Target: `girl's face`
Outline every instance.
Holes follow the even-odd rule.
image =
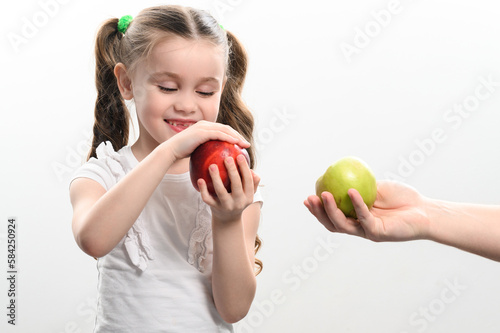
[[[132,92],[139,122],[140,134],[139,140],[146,140],[146,145],[154,147],[201,120],[215,122],[217,118],[221,95],[225,81],[225,68],[223,49],[203,40],[189,40],[178,37],[172,37],[160,43],[154,48],[148,61],[138,65],[132,77]]]

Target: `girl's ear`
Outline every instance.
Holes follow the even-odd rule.
[[[123,63],[119,63],[115,65],[114,72],[115,75],[117,80],[118,87],[122,96],[125,100],[130,100],[133,98],[132,83],[131,79],[128,74],[125,66]]]

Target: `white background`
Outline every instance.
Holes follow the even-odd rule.
[[[447,200],[493,204],[500,202],[498,171],[500,167],[500,26],[498,1],[477,0],[323,1],[202,0],[181,3],[210,10],[225,28],[234,32],[248,49],[250,63],[244,98],[255,114],[257,125],[255,133],[259,150],[257,171],[263,178],[265,201],[260,232],[264,245],[258,256],[264,261],[264,270],[258,277],[258,293],[250,313],[238,326],[238,332],[498,332],[500,328],[500,263],[427,241],[400,243],[375,243],[350,236],[329,234],[309,213],[302,203],[314,190],[315,181],[332,162],[345,155],[355,155],[367,161],[379,179],[398,177],[427,196]],[[93,42],[98,25],[107,18],[138,13],[141,8],[162,3],[157,1],[31,1],[1,2],[1,97],[0,254],[2,270],[6,276],[7,217],[18,218],[19,270],[16,327],[7,324],[7,277],[0,278],[0,332],[92,332],[97,274],[94,261],[78,248],[72,236],[68,183],[70,174],[85,159],[93,118],[93,105],[95,100]],[[457,105],[462,107],[463,115],[452,113]],[[441,141],[430,141],[437,130]],[[357,50],[350,55],[341,50],[348,48]],[[488,91],[482,81],[493,81]],[[481,101],[475,92],[483,92]]]

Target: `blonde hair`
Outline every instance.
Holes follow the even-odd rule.
[[[219,112],[217,122],[229,125],[243,135],[248,142],[253,143],[253,135],[254,121],[253,116],[243,100],[241,94],[247,71],[247,53],[236,37],[230,32],[223,29],[211,15],[204,11],[182,6],[157,6],[142,10],[132,21],[124,34],[118,30],[118,19],[114,18],[104,22],[97,34],[95,49],[96,65],[96,74],[95,79],[97,91],[97,96],[94,113],[94,121],[92,145],[88,158],[96,156],[96,149],[103,141],[110,141],[116,151],[128,144],[130,120],[130,114],[120,93],[114,73],[114,68],[117,63],[123,63],[129,71],[133,71],[138,62],[146,58],[155,46],[166,38],[172,36],[176,36],[188,39],[203,39],[223,48],[226,61],[226,71],[227,81],[221,96]],[[252,145],[248,150],[251,169],[255,164],[255,153]],[[261,247],[261,240],[257,235],[255,243],[255,253]],[[256,259],[257,275],[261,271],[263,266],[260,260]]]

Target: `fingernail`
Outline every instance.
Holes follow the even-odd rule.
[[[217,165],[215,164],[213,164],[209,166],[209,170],[214,172],[217,171]]]

